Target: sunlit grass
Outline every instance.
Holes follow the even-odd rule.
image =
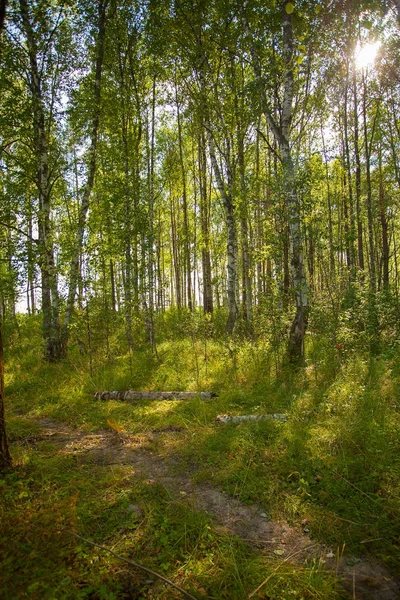
[[[91,358],[74,347],[64,363],[49,365],[40,360],[40,331],[29,327],[7,350],[7,422],[17,470],[5,480],[1,489],[10,520],[1,540],[14,536],[19,540],[6,561],[9,577],[6,589],[25,590],[29,598],[66,597],[124,597],[125,592],[145,598],[150,586],[157,598],[159,583],[147,584],[141,574],[128,574],[115,560],[80,543],[62,538],[60,558],[49,573],[51,561],[46,554],[31,573],[24,566],[27,557],[35,557],[47,535],[55,543],[58,514],[80,533],[163,572],[200,597],[243,598],[271,574],[263,592],[268,597],[287,599],[287,585],[296,597],[339,598],[334,585],[318,565],[296,566],[285,564],[275,572],[276,565],[220,531],[211,518],[189,506],[173,501],[163,488],[140,478],[130,466],[84,465],[70,455],[63,455],[51,441],[40,439],[39,419],[49,419],[86,432],[116,429],[140,437],[155,454],[171,462],[172,473],[189,475],[195,483],[216,485],[243,502],[260,506],[274,518],[298,524],[306,518],[311,537],[336,550],[345,544],[348,551],[373,553],[395,570],[400,568],[396,547],[399,538],[400,482],[399,402],[400,394],[400,362],[397,356],[371,358],[358,351],[345,358],[333,355],[330,346],[314,339],[307,368],[296,372],[283,368],[278,371],[266,343],[230,342],[189,337],[175,341],[166,338],[157,345],[158,358],[143,346],[130,354],[123,350],[107,357],[100,347]],[[195,398],[189,400],[124,402],[94,400],[93,392],[108,389],[215,391],[220,395],[208,401]],[[214,421],[218,414],[257,414],[277,412],[288,414],[287,422],[263,422],[221,425]],[[125,512],[128,504],[140,505],[143,514],[139,522]],[[162,592],[167,599],[175,592]]]

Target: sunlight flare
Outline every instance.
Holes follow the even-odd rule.
[[[375,61],[381,45],[381,41],[378,41],[374,43],[369,43],[363,46],[358,45],[356,49],[355,56],[355,62],[358,69],[368,68],[373,65]]]

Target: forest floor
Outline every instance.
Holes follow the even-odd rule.
[[[215,487],[201,483],[194,483],[192,469],[177,473],[178,457],[172,460],[154,452],[152,448],[152,441],[159,436],[179,437],[183,428],[169,426],[138,435],[106,430],[97,433],[79,432],[59,423],[44,419],[36,421],[43,432],[32,441],[47,440],[56,446],[61,454],[74,456],[81,465],[95,465],[106,469],[114,464],[132,467],[132,479],[141,479],[164,486],[175,501],[188,503],[196,510],[200,508],[210,514],[226,533],[237,536],[247,544],[267,554],[281,556],[283,562],[289,561],[299,565],[310,559],[317,560],[338,579],[341,588],[354,598],[369,600],[395,600],[400,598],[400,582],[378,561],[360,556],[348,555],[339,557],[327,547],[310,539],[308,527],[292,526],[284,521],[278,522],[270,519],[261,506],[244,504]],[[137,513],[139,517],[144,513],[140,506],[131,505],[130,510]]]
[[[72,600],[169,599],[183,597],[179,591],[87,542],[93,542],[164,576],[198,599],[231,600],[257,599],[388,600],[400,599],[400,438],[400,357],[395,353],[373,358],[358,351],[346,356],[308,352],[313,361],[299,372],[277,371],[269,350],[245,343],[234,347],[216,341],[174,340],[159,344],[157,358],[144,349],[133,354],[108,357],[73,354],[61,364],[44,364],[30,329],[6,353],[6,405],[8,429],[15,469],[0,479],[0,552],[3,600]],[[213,391],[219,395],[211,399],[116,401],[94,400],[93,393],[109,389]],[[215,421],[219,414],[239,415],[285,413],[287,421],[254,421],[222,424]]]

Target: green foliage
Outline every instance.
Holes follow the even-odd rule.
[[[225,533],[202,511],[155,480],[149,480],[127,461],[115,465],[115,459],[79,451],[79,435],[112,430],[133,436],[145,451],[169,463],[171,482],[189,474],[194,485],[214,485],[246,504],[256,504],[270,517],[296,524],[306,519],[311,537],[331,548],[361,554],[367,550],[396,571],[399,567],[396,549],[399,534],[396,518],[400,507],[399,418],[400,364],[397,347],[391,345],[383,356],[370,357],[361,344],[353,344],[347,353],[331,345],[330,329],[308,336],[308,363],[303,371],[275,369],[273,348],[267,344],[220,340],[206,334],[211,320],[198,317],[188,327],[188,336],[173,341],[168,333],[158,346],[158,358],[144,350],[116,354],[117,343],[109,345],[114,352],[106,359],[100,346],[92,356],[92,377],[88,372],[89,357],[75,348],[64,364],[42,363],[36,342],[41,338],[36,319],[20,319],[19,335],[7,349],[7,402],[8,426],[16,470],[0,480],[1,534],[5,569],[4,598],[28,593],[30,598],[90,598],[157,597],[162,589],[157,581],[134,570],[127,572],[115,558],[62,532],[67,528],[163,574],[199,597],[244,598],[268,577],[263,594],[275,598],[299,597],[340,598],[334,583],[315,563],[300,566],[264,557]],[[93,400],[94,390],[126,388],[172,390],[217,389],[219,397],[209,400],[118,402]],[[271,421],[222,425],[214,422],[217,414],[259,414],[287,412],[288,422]],[[42,434],[47,422],[71,427],[68,449]],[[313,324],[317,331],[320,317],[316,311]],[[178,321],[171,315],[171,328]]]

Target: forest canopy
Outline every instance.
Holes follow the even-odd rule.
[[[342,320],[362,333],[372,348],[382,336],[396,336],[398,301],[398,208],[400,181],[399,148],[399,19],[397,2],[374,1],[240,2],[229,1],[70,1],[10,1],[1,38],[0,105],[0,265],[2,313],[7,320],[21,309],[29,314],[42,313],[44,354],[50,361],[65,357],[72,334],[76,343],[76,323],[93,313],[94,319],[117,319],[124,326],[127,348],[146,338],[153,348],[156,342],[155,318],[169,310],[220,314],[226,334],[261,335],[271,329],[270,318],[279,322],[291,362],[303,362],[306,332],[321,325],[333,331],[334,343],[342,343],[347,331]]]

